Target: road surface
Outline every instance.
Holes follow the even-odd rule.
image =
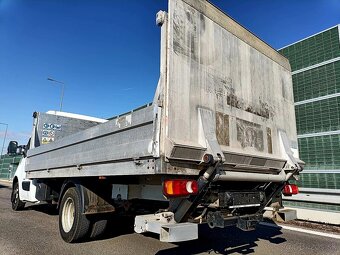
[[[150,234],[146,235],[137,234],[133,232],[132,223],[128,220],[117,223],[112,222],[105,236],[100,240],[75,244],[67,244],[59,237],[58,222],[58,216],[56,211],[45,205],[35,205],[27,206],[24,211],[18,212],[11,211],[10,196],[10,183],[0,182],[0,254],[4,255],[21,254],[19,255],[56,254],[93,254],[97,255],[112,254],[234,254],[292,254],[304,255],[321,254],[340,255],[340,240],[287,230],[263,226],[259,226],[256,231],[243,232],[235,228],[209,230],[206,226],[200,226],[199,240],[176,244],[159,242],[157,235]]]

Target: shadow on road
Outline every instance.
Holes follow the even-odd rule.
[[[261,240],[266,240],[272,243],[277,244],[285,242],[287,240],[279,236],[283,233],[279,229],[260,226],[254,231],[245,232],[235,227],[229,227],[225,229],[210,229],[206,224],[199,227],[199,238],[198,240],[181,243],[176,247],[160,251],[157,253],[158,255],[175,254],[198,254],[204,252],[222,254],[229,254],[233,253],[244,254],[249,254],[254,252],[254,248],[257,247],[257,243]]]
[[[58,215],[58,212],[57,207],[58,206],[45,203],[41,203],[43,204],[36,204],[27,206],[22,210],[28,210],[26,211],[33,210],[39,212],[41,212],[50,215]]]
[[[253,231],[245,232],[235,227],[228,227],[224,229],[211,229],[206,225],[199,225],[199,240],[177,243],[175,247],[170,248],[159,251],[156,255],[179,254],[197,254],[204,253],[227,254],[249,254],[253,253],[261,240],[265,240],[276,245],[287,241],[285,238],[281,237],[282,233],[279,228],[273,228],[260,225]],[[110,217],[106,231],[103,236],[98,239],[91,241],[104,240],[134,233],[134,217],[123,217],[114,216]],[[55,205],[45,204],[27,206],[24,210],[33,210],[51,215],[59,215]],[[147,233],[143,236],[158,239],[158,235],[150,233]],[[87,242],[92,240],[86,240]]]
[[[4,185],[0,183],[0,189],[4,188],[5,189],[10,189],[11,187],[7,185]]]
[[[158,255],[177,254],[198,254],[206,252],[208,253],[227,254],[235,253],[238,254],[248,254],[253,253],[255,248],[260,240],[266,240],[274,244],[279,244],[287,241],[285,238],[279,237],[282,233],[279,228],[272,228],[259,225],[256,230],[247,232],[245,232],[235,227],[230,227],[223,229],[211,229],[206,225],[199,225],[199,240],[178,243],[176,247],[160,251],[157,253]],[[110,221],[105,234],[101,239],[113,238],[122,235],[134,233],[133,228],[134,221],[133,217],[126,217],[124,218],[114,219]],[[159,239],[158,235],[150,233],[146,233],[145,236],[152,238]]]
[[[107,227],[105,232],[103,236],[95,240],[102,240],[117,237],[123,235],[131,234],[134,233],[134,217],[113,216],[109,218]]]

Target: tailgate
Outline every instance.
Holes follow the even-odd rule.
[[[297,149],[297,139],[291,75],[289,62],[275,50],[219,10],[208,1],[198,0],[170,0],[167,27],[166,77],[164,87],[164,110],[163,121],[165,125],[162,134],[163,143],[162,152],[168,160],[179,160],[199,162],[205,153],[212,154],[215,158],[219,155],[229,169],[250,170],[255,172],[268,171],[275,171],[279,172],[292,157],[298,158]]]

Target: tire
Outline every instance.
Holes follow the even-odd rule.
[[[64,241],[69,243],[82,241],[81,240],[88,234],[90,226],[90,222],[87,218],[82,212],[81,201],[81,196],[77,189],[72,187],[67,190],[63,196],[60,207],[59,212],[59,228],[61,236]]]
[[[23,209],[25,206],[25,202],[24,202],[20,200],[19,191],[19,183],[17,182],[16,181],[13,185],[12,193],[11,196],[11,200],[12,208],[14,211],[18,211]]]
[[[92,227],[90,235],[90,239],[95,239],[103,235],[106,229],[107,223],[108,221],[105,219],[96,219],[92,220],[91,219]]]

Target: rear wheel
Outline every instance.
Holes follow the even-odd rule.
[[[87,218],[82,212],[81,207],[81,197],[79,193],[76,188],[72,187],[67,190],[64,195],[62,199],[60,208],[59,213],[59,227],[60,233],[64,241],[68,242],[68,243],[80,241],[86,236],[89,231],[90,226],[90,222]]]
[[[11,199],[12,209],[15,211],[22,210],[25,206],[25,202],[21,201],[19,195],[19,183],[17,182],[16,181],[13,185],[12,193],[11,195]]]

